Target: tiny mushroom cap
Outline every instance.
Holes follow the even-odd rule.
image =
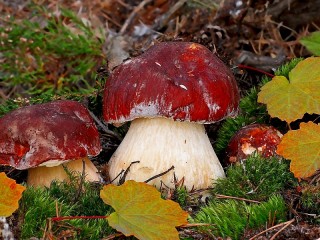
[[[110,179],[116,178],[120,172],[129,169],[125,174],[125,180],[132,179],[138,181],[143,181],[162,173],[174,165],[174,170],[148,182],[159,187],[163,183],[170,187],[174,187],[174,176],[179,180],[184,179],[184,183],[188,190],[195,188],[206,188],[212,186],[213,181],[219,177],[224,177],[224,172],[205,131],[203,124],[213,123],[237,114],[239,101],[239,91],[233,75],[223,62],[209,50],[200,44],[188,42],[163,42],[155,45],[139,56],[126,61],[115,69],[105,85],[103,115],[106,122],[119,125],[132,120],[128,133],[110,160]],[[131,165],[135,160],[140,162]]]
[[[263,156],[267,158],[276,155],[276,151],[277,147],[281,140],[282,135],[275,127],[262,124],[251,124],[244,127],[237,131],[230,140],[228,144],[227,151],[227,165],[243,161],[254,152],[257,152]]]
[[[95,156],[99,154],[101,150],[99,134],[94,122],[86,108],[79,102],[67,100],[58,100],[53,102],[23,107],[13,111],[0,118],[0,164],[5,165],[9,165],[19,170],[28,169],[28,185],[41,186],[49,186],[52,180],[67,180],[68,178],[63,167],[59,164],[72,161],[65,166],[71,171],[77,171],[81,173],[84,165],[87,180],[98,181],[99,177],[97,170],[93,164],[88,158],[88,156]]]

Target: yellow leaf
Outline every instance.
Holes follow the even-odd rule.
[[[320,167],[320,125],[310,122],[308,123],[300,123],[300,130],[294,130],[290,131],[284,135],[277,149],[277,153],[287,159],[291,160],[290,169],[294,174],[296,178],[305,178],[310,176],[314,174]]]
[[[298,63],[296,67],[289,73],[289,79],[283,76],[276,76],[269,82],[262,87],[258,95],[258,102],[265,103],[267,106],[268,113],[273,117],[277,117],[288,122],[289,123],[295,120],[302,118],[305,113],[314,113],[319,114],[320,112],[320,57],[310,57]]]
[[[104,186],[100,193],[101,197],[105,203],[112,206],[115,211],[107,219],[110,226],[121,232],[126,236],[129,236],[133,235],[139,239],[144,240],[148,240],[179,239],[178,232],[175,227],[188,223],[187,222],[188,213],[182,210],[178,204],[170,200],[163,200],[160,195],[160,193],[154,187],[144,183],[132,181],[131,180],[125,182],[122,186],[116,186],[111,184]]]
[[[5,173],[1,172],[0,175],[0,216],[7,217],[11,215],[14,211],[18,209],[18,202],[22,196],[22,193],[25,189],[25,187],[16,183],[15,180],[8,178]]]

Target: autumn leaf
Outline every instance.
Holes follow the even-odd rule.
[[[285,134],[282,139],[277,149],[277,153],[287,159],[291,160],[290,169],[294,174],[296,178],[305,178],[310,176],[314,174],[320,167],[320,125],[310,122],[308,123],[300,123],[300,130],[292,130]]]
[[[22,196],[22,193],[25,189],[25,187],[16,183],[15,180],[8,178],[5,173],[1,172],[0,175],[0,216],[7,217],[11,215],[14,211],[18,209],[18,202]]]
[[[121,232],[126,236],[130,236],[133,235],[139,239],[149,240],[166,239],[179,239],[179,234],[175,227],[188,223],[187,222],[188,213],[184,211],[180,208],[179,204],[170,200],[163,200],[160,195],[160,193],[154,187],[147,184],[133,181],[125,181],[124,185],[116,186],[111,184],[104,186],[100,193],[101,197],[106,204],[110,205],[114,208],[115,212],[110,215],[107,219],[110,226]]]
[[[315,55],[320,56],[320,31],[319,31],[311,33],[309,36],[307,36],[303,37],[300,41],[309,51]]]
[[[273,117],[277,117],[288,122],[289,123],[295,120],[302,118],[305,113],[313,113],[320,114],[320,108],[320,57],[310,57],[298,63],[296,67],[289,73],[289,79],[283,76],[276,76],[269,82],[262,87],[258,95],[258,102],[265,103],[267,106],[268,113]]]

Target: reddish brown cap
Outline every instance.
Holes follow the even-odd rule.
[[[116,68],[106,83],[104,93],[104,110],[103,115],[105,120],[110,123],[120,124],[138,118],[145,118],[164,117],[176,120],[209,123],[221,120],[228,116],[233,116],[238,112],[239,96],[238,87],[231,71],[211,52],[203,46],[195,43],[185,42],[164,42],[154,46],[141,55],[125,62]]]
[[[263,157],[269,157],[275,155],[277,147],[281,140],[282,134],[276,129],[274,127],[262,124],[252,124],[242,128],[234,134],[234,135],[230,140],[227,149],[228,164],[234,163],[247,158],[251,154],[255,151],[259,152]]]
[[[85,107],[77,101],[61,100],[52,102],[24,107],[13,111],[9,113],[0,119],[0,164],[9,165],[18,169],[26,169],[37,166],[51,160],[63,161],[75,159],[88,156],[94,156],[99,154],[101,150],[99,134],[93,120]]]

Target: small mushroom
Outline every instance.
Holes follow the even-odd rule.
[[[9,165],[19,170],[28,169],[28,177],[27,184],[34,186],[49,186],[53,180],[63,181],[69,179],[62,165],[66,166],[69,170],[82,173],[84,165],[86,180],[93,181],[98,181],[99,177],[97,170],[93,163],[89,160],[88,156],[95,156],[99,154],[101,150],[99,134],[93,120],[85,107],[77,101],[60,100],[47,103],[34,105],[21,108],[13,111],[0,118],[0,164],[5,165]]]
[[[188,190],[211,187],[215,179],[225,177],[223,169],[213,149],[205,130],[204,125],[216,122],[228,117],[234,116],[238,113],[239,94],[236,82],[230,70],[213,53],[203,46],[195,43],[185,42],[166,42],[157,44],[138,57],[126,61],[116,68],[106,83],[104,92],[103,109],[103,115],[106,122],[116,125],[120,125],[128,121],[132,121],[129,129],[124,139],[109,161],[110,178],[114,179],[122,172],[126,180],[135,180],[141,182],[160,174],[161,176],[154,179],[148,183],[160,187],[162,183],[170,188],[174,188],[174,176],[179,180],[184,179],[184,184]],[[161,175],[173,166],[175,170]]]
[[[281,141],[282,135],[276,128],[263,124],[252,124],[244,127],[237,131],[234,135],[230,140],[228,144],[227,151],[227,165],[242,161],[246,159],[250,155],[254,152],[258,152],[260,154],[264,157],[270,157],[276,154],[276,150],[278,145]]]

